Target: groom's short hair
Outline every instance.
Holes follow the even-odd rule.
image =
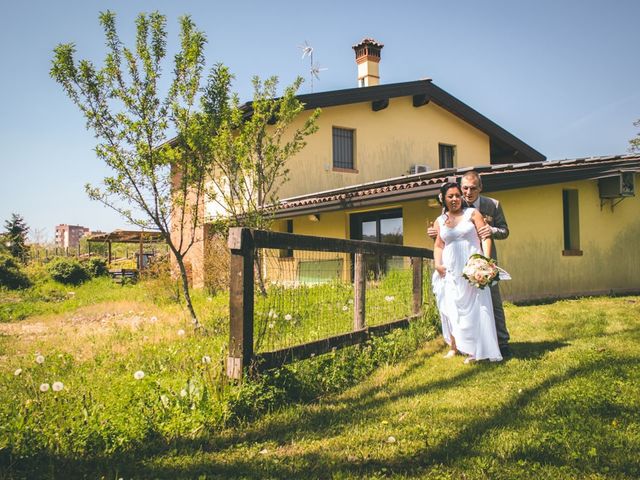
[[[472,170],[473,171],[469,171],[462,175],[461,179],[464,178],[475,179],[477,182],[478,187],[482,188],[482,180],[480,176],[477,172]]]

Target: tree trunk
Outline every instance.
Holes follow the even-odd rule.
[[[183,292],[188,310],[193,324],[195,329],[199,329],[203,327],[198,320],[190,297],[188,279],[186,270],[182,256],[175,255],[175,251],[174,253],[175,257],[180,269],[181,276],[183,287]]]
[[[263,266],[263,262],[262,255],[263,254],[262,249],[257,249],[255,257],[255,269],[256,277],[258,281],[258,285],[261,295],[266,297],[267,295],[266,287],[264,282],[262,264]]]

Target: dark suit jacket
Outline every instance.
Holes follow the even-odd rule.
[[[500,203],[494,199],[489,197],[479,196],[479,210],[485,219],[485,220],[493,229],[492,240],[498,240],[506,239],[509,235],[509,231],[506,219]],[[494,241],[492,248],[492,258],[497,259],[497,255],[496,242]]]

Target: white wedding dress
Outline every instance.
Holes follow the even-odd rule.
[[[475,225],[471,218],[474,208],[466,208],[457,225],[451,228],[445,225],[446,216],[442,215],[437,219],[440,229],[440,235],[445,244],[442,257],[442,263],[446,268],[446,275],[443,277],[435,270],[432,280],[433,289],[440,314],[444,339],[450,346],[452,334],[455,340],[457,350],[473,357],[477,360],[488,359],[492,361],[501,361],[502,357],[498,346],[490,288],[480,289],[472,286],[462,275],[463,268],[471,255],[475,253],[483,253]]]

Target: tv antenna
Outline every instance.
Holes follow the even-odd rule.
[[[299,47],[302,51],[302,59],[309,58],[309,77],[310,81],[311,91],[313,94],[314,78],[319,81],[320,77],[319,75],[321,71],[325,71],[329,68],[323,68],[319,66],[316,62],[315,64],[313,55],[314,49],[308,42],[309,41],[305,40],[303,45],[299,45]]]

